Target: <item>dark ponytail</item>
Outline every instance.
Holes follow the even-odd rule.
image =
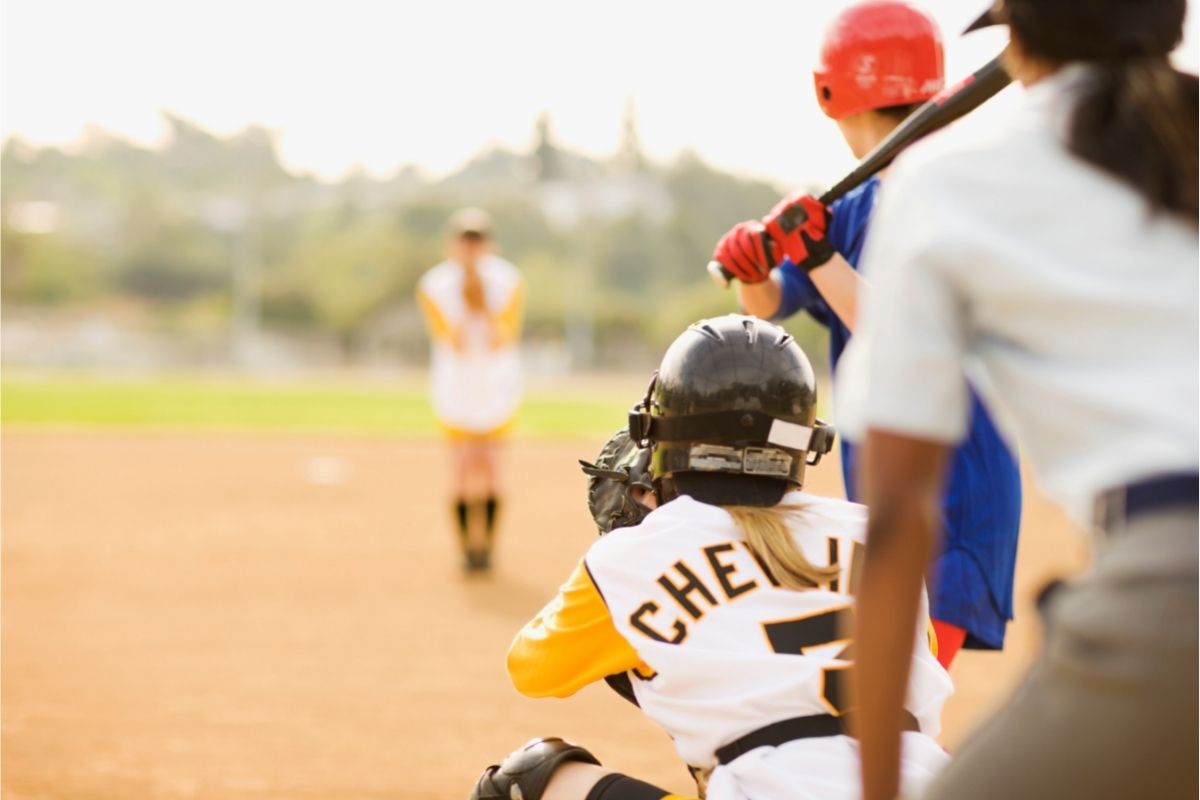
[[[1198,77],[1175,70],[1163,56],[1097,62],[1094,76],[1075,106],[1068,133],[1068,147],[1074,154],[1134,187],[1153,209],[1184,215],[1195,224],[1198,210],[1198,127],[1200,112]]]
[[[1067,144],[1072,153],[1130,185],[1143,196],[1152,210],[1181,215],[1196,225],[1198,210],[1198,77],[1173,69],[1167,56],[1181,41],[1188,0],[1003,0],[1003,16],[1026,53],[1054,63],[1085,62],[1091,72],[1070,118]]]

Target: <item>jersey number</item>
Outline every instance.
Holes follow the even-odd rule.
[[[847,634],[853,620],[853,607],[848,605],[803,617],[764,623],[763,627],[768,641],[775,652],[802,655],[815,648],[840,645],[832,657],[848,661],[851,657],[851,644]],[[821,697],[834,716],[841,716],[847,712],[845,683],[851,663],[822,668]]]

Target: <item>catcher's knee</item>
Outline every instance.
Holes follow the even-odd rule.
[[[600,762],[587,750],[555,737],[532,740],[506,757],[501,764],[489,766],[479,778],[471,795],[471,800],[541,800],[546,787],[556,770],[566,762],[579,762],[599,766]]]

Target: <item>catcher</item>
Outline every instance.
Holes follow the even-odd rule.
[[[851,656],[848,635],[867,516],[863,506],[800,492],[805,469],[832,449],[833,430],[815,418],[816,396],[813,370],[803,351],[783,329],[752,317],[731,315],[694,324],[670,346],[645,398],[630,414],[630,426],[606,445],[596,465],[589,465],[589,506],[602,533],[553,600],[517,634],[508,655],[508,669],[516,689],[532,697],[566,697],[593,682],[606,678],[667,731],[710,800],[808,798],[857,800],[860,793],[857,744],[847,733],[846,678]],[[670,793],[631,777],[607,770],[586,750],[558,739],[539,739],[485,770],[471,795],[479,800],[659,800]],[[932,651],[925,608],[915,630],[904,742],[904,788],[916,792],[948,759],[935,740],[951,682]]]

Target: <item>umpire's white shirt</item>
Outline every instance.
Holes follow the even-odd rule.
[[[844,361],[838,422],[858,431],[867,427],[953,443],[965,435],[968,413],[964,365],[986,402],[1029,459],[1046,491],[1083,521],[1097,492],[1161,472],[1196,469],[1198,460],[1198,240],[1195,226],[1162,215],[1152,216],[1134,190],[1068,153],[1063,139],[1071,95],[1089,73],[1075,65],[1029,88],[1022,106],[1001,127],[982,133],[951,129],[912,148],[896,164],[884,185],[864,253],[864,272],[871,285],[857,351]]]

